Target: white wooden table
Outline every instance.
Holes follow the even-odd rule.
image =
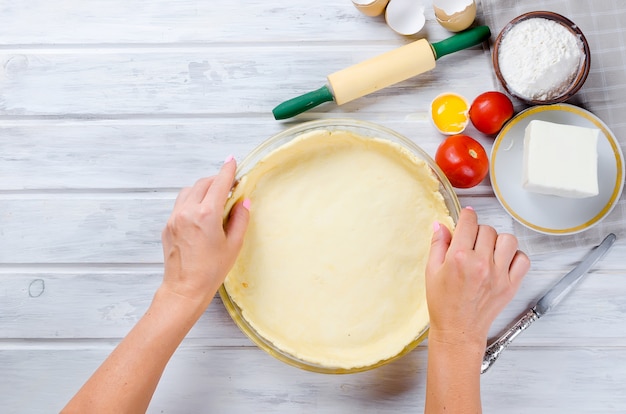
[[[350,117],[376,122],[401,132],[433,155],[442,138],[430,124],[426,108],[433,97],[444,91],[455,91],[471,99],[479,93],[496,88],[487,51],[477,48],[441,58],[435,70],[339,108],[330,103],[287,123],[274,121],[270,110],[281,101],[324,84],[325,75],[415,39],[395,35],[380,18],[362,16],[348,0],[295,0],[288,2],[261,0],[106,0],[22,1],[0,0],[0,54],[0,370],[0,413],[46,413],[58,411],[145,311],[162,275],[160,233],[179,189],[215,172],[225,157],[231,153],[240,159],[266,138],[296,122],[327,117]],[[395,413],[422,412],[425,388],[426,342],[402,359],[378,369],[354,375],[334,376],[305,372],[279,362],[254,346],[235,326],[217,297],[172,359],[155,394],[150,413],[243,413],[254,412]],[[566,301],[520,337],[481,380],[485,413],[626,413],[626,278],[626,243],[621,241]],[[534,264],[519,293],[492,328],[494,336],[511,322],[560,276],[578,262],[586,250],[578,249],[531,258]],[[473,205],[482,221],[505,231],[513,231],[512,221],[495,199],[488,180],[474,189],[458,192],[463,205]],[[427,8],[427,26],[420,34],[435,42],[450,35],[433,20],[432,10]],[[491,141],[471,128],[467,129],[489,149]]]

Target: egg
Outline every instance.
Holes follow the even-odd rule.
[[[445,28],[453,32],[458,32],[469,28],[475,20],[477,11],[475,0],[433,0],[433,7],[435,16],[438,22]]]
[[[353,5],[360,11],[364,14],[368,16],[379,16],[384,12],[389,0],[352,0]]]
[[[438,131],[446,135],[451,135],[458,134],[464,131],[469,121],[469,103],[463,96],[453,93],[444,93],[437,96],[431,103],[430,114],[434,125]]]
[[[420,31],[425,25],[424,5],[418,0],[390,0],[385,11],[385,18],[388,26],[398,33],[404,35],[413,35]]]

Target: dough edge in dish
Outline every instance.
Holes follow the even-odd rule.
[[[304,133],[265,156],[237,183],[226,210],[239,199],[250,198],[252,203],[251,219],[241,253],[225,281],[225,287],[230,297],[240,308],[244,318],[258,334],[280,350],[304,361],[326,367],[347,369],[372,365],[395,356],[427,329],[429,320],[425,297],[424,272],[432,234],[432,223],[436,220],[452,229],[454,225],[439,189],[439,183],[427,163],[402,146],[387,140],[367,137],[344,130],[320,130]]]

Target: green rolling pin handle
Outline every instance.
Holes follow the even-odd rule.
[[[275,107],[272,111],[275,119],[278,120],[290,118],[317,106],[322,103],[334,100],[334,96],[326,85],[318,89],[304,94],[286,101]]]
[[[459,33],[441,41],[431,44],[436,59],[448,54],[477,45],[488,39],[492,35],[488,26],[478,26]]]
[[[290,118],[304,112],[317,106],[324,102],[333,101],[334,97],[327,85],[318,89],[286,101],[280,104],[273,109],[274,118],[278,120]],[[448,54],[477,45],[488,39],[491,34],[488,26],[480,26],[466,30],[440,42],[430,44],[436,59]]]

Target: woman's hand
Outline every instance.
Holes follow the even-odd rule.
[[[460,413],[475,414],[482,412],[480,396],[480,369],[490,326],[500,312],[513,297],[530,265],[528,257],[518,250],[517,238],[509,234],[498,234],[491,226],[478,225],[476,213],[470,207],[462,210],[453,237],[447,228],[435,222],[431,250],[426,271],[427,300],[430,316],[430,327],[428,343],[428,368],[425,413],[429,414]]]
[[[199,180],[193,187],[183,189],[178,196],[170,218],[162,235],[165,263],[164,279],[146,313],[73,398],[64,409],[63,413],[108,412],[145,412],[167,363],[183,339],[204,311],[232,266],[241,247],[248,220],[249,200],[235,204],[225,225],[223,219],[225,204],[235,176],[236,162],[229,156],[217,176]]]
[[[235,204],[226,223],[222,220],[226,201],[234,181],[237,162],[230,156],[216,176],[199,180],[192,188],[183,188],[176,201],[171,216],[162,234],[165,265],[164,279],[161,288],[191,300],[206,308],[234,263],[241,248],[249,217],[249,200]]]
[[[518,250],[517,238],[509,234],[498,234],[492,227],[478,224],[476,213],[471,209],[467,208],[462,210],[453,238],[447,228],[436,224],[426,274],[427,299],[430,315],[430,337],[446,342],[465,343],[480,343],[484,350],[489,328],[496,317],[514,296],[530,266],[530,262],[527,256]]]

